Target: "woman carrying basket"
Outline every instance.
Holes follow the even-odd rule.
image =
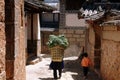
[[[50,35],[49,38],[49,42],[47,43],[50,49],[51,57],[51,61],[52,59],[50,66],[51,69],[53,69],[54,80],[55,79],[61,78],[62,74],[62,70],[64,67],[64,60],[63,62],[64,55],[64,51],[66,47],[67,49],[68,43],[68,42],[66,38],[65,39],[64,35],[60,35],[56,36],[54,35]],[[59,73],[59,77],[57,77],[57,73],[58,75],[57,71],[57,69]]]

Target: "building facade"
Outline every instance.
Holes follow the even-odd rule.
[[[120,7],[120,3],[117,3],[113,1],[114,2],[108,3],[94,3],[94,5],[91,5],[92,9],[88,8],[85,9],[89,11],[88,13],[83,11],[84,15],[84,16],[80,17],[86,19],[86,21],[89,25],[88,31],[87,34],[88,37],[86,43],[87,41],[87,52],[88,52],[90,57],[94,63],[94,69],[98,74],[100,76],[104,79],[102,80],[119,80],[120,78],[120,76],[116,74],[118,74],[120,73],[119,68],[120,70],[119,64],[118,62],[120,61],[119,58],[120,55],[119,50],[119,39],[120,37],[117,35],[119,35],[120,19],[120,11],[119,13]],[[98,9],[96,14],[93,12],[90,14],[89,12],[94,11],[93,9],[95,5],[97,7],[95,8],[102,7]],[[87,4],[89,5],[88,2]]]
[[[85,51],[86,49],[85,45],[86,41],[86,35],[87,25],[85,23],[84,19],[78,19],[78,12],[80,8],[81,5],[82,7],[82,0],[81,1],[79,0],[76,1],[72,0],[60,0],[60,17],[59,32],[60,34],[64,34],[67,38],[70,44],[68,48],[68,49],[65,50],[65,54],[67,55],[72,54],[74,57],[74,53],[75,54],[79,55],[80,49],[81,47],[85,47]]]
[[[0,3],[0,14],[1,12],[0,17],[0,31],[1,29],[0,34],[1,34],[0,37],[1,37],[0,40],[0,78],[1,80],[5,80],[6,78],[5,64],[5,57],[6,53],[5,55],[6,51],[6,47],[5,49],[6,44],[5,37],[6,39],[5,34],[5,13],[4,9],[5,11],[5,6],[4,8],[5,4],[4,0],[1,0]]]
[[[25,80],[25,62],[26,64],[25,57],[25,38],[24,34],[25,36],[24,19],[24,1],[22,0],[17,1],[15,0],[1,0],[0,3],[0,26],[1,32],[0,30],[1,36],[0,40],[1,46],[0,44],[1,49],[0,60],[0,80]]]
[[[120,77],[118,74],[120,73],[119,68],[120,70],[119,64],[118,62],[120,61],[119,56],[120,56],[119,49],[119,34],[120,16],[119,18],[120,12],[119,13],[120,7],[120,5],[118,0],[112,1],[113,0],[108,0],[112,2],[110,3],[105,0],[96,0],[97,2],[95,3],[91,1],[93,0],[86,0],[89,2],[84,2],[82,3],[79,1],[66,0],[60,0],[60,27],[59,31],[60,33],[64,33],[67,37],[70,43],[70,45],[78,43],[76,44],[85,47],[85,51],[88,52],[91,59],[94,64],[93,69],[99,76],[103,78],[103,80],[119,80],[120,78]],[[80,15],[82,15],[80,18],[81,19],[76,19],[80,17],[78,16]],[[84,23],[86,24],[82,24],[82,29],[80,23]],[[93,10],[98,10],[97,13]],[[83,21],[84,18],[85,22],[81,22]],[[80,41],[75,41],[78,40],[78,37]],[[101,5],[98,7],[99,3]],[[79,11],[81,11],[81,13],[79,14]],[[74,49],[72,46],[72,50]],[[80,8],[83,7],[83,9]],[[84,37],[81,36],[85,35],[84,36]],[[69,49],[68,53],[70,51]],[[72,51],[71,55],[73,53]],[[92,7],[91,5],[92,3]],[[102,2],[104,3],[101,3]],[[108,3],[110,4],[107,4]],[[80,5],[77,5],[78,4]],[[92,12],[93,11],[95,12]],[[83,14],[82,13],[83,11]],[[77,14],[78,12],[78,15]],[[92,15],[93,14],[95,15]],[[83,45],[82,44],[83,42]]]
[[[56,8],[50,7],[52,6],[47,5],[44,3],[42,2],[44,1],[34,0],[25,0],[24,3],[25,1],[24,5],[25,3],[25,33],[26,31],[25,35],[26,41],[25,43],[26,47],[25,45],[27,58],[28,62],[27,60],[28,63],[31,62],[31,58],[36,59],[36,58],[40,59],[41,47],[41,29],[40,29],[42,25],[42,19],[41,19],[43,11],[45,13],[52,13],[52,11]]]
[[[34,44],[36,49],[34,51],[35,53],[33,54],[39,55],[36,53],[40,53],[40,34],[39,17],[39,13],[43,11],[44,10],[46,11],[53,10],[53,7],[52,9],[48,6],[43,4],[41,5],[45,7],[33,7],[36,5],[30,5],[31,1],[34,1],[32,0],[28,0],[28,1],[27,5],[24,6],[24,3],[26,3],[26,0],[0,0],[0,38],[1,36],[0,41],[0,80],[25,80],[26,78],[26,73],[25,69],[26,65],[26,53],[29,52],[25,49],[28,49],[27,42],[29,43],[29,39],[30,41],[32,40]],[[28,27],[26,23],[26,22],[29,22]],[[28,12],[26,15],[26,11]],[[31,26],[33,28],[31,29]],[[41,4],[36,4],[39,5]],[[34,24],[34,29],[33,27]],[[32,39],[31,37],[32,34]],[[34,4],[33,2],[32,4]],[[27,7],[27,11],[26,9]],[[32,9],[32,13],[31,11]]]
[[[107,18],[104,18],[107,16],[105,16],[101,19],[106,21],[104,22],[103,20],[103,25],[99,25],[101,24],[99,22],[102,20],[95,21],[91,24],[92,23],[88,23],[90,24],[90,27],[88,31],[89,34],[88,45],[87,44],[88,48],[87,50],[90,54],[90,58],[91,57],[93,61],[95,66],[94,67],[97,72],[101,75],[104,80],[119,80],[120,78],[120,76],[116,74],[119,74],[120,73],[120,69],[119,65],[120,66],[118,62],[120,61],[119,57],[120,55],[119,48],[120,44],[119,43],[120,39],[119,34],[120,30],[119,32],[120,24],[120,17],[118,16],[120,14],[119,12],[118,15],[115,14],[111,16],[112,15],[109,15],[110,14],[112,14],[110,13],[108,14]]]

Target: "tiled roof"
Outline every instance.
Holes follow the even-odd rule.
[[[110,24],[111,25],[120,25],[120,20],[109,20],[111,21],[103,22],[101,25],[101,26]]]
[[[25,9],[27,10],[31,9],[29,10],[34,11],[39,11],[37,12],[42,11],[40,12],[45,11],[46,11],[46,12],[55,10],[57,9],[46,4],[42,1],[36,0],[24,0],[25,4]],[[28,9],[28,8],[29,8],[30,9]]]
[[[79,11],[80,13],[78,14],[82,16],[81,17],[87,20],[94,20],[92,21],[96,20],[100,19],[100,18],[105,16],[107,14],[111,14],[109,13],[116,15],[114,16],[120,15],[120,3],[92,3],[94,2],[90,3],[92,2],[88,3],[90,2],[85,2],[82,6],[82,7]]]

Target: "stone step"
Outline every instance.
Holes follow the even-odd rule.
[[[41,58],[36,56],[36,55],[32,53],[33,54],[29,54],[29,56],[27,58],[27,64],[35,64],[41,61]]]
[[[27,61],[27,64],[32,64],[32,65],[37,63],[41,61],[42,60],[38,57],[39,58],[35,58]]]

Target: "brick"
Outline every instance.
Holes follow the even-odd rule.
[[[81,34],[83,35],[80,35],[80,37],[85,38],[85,34]]]
[[[80,39],[77,39],[77,41],[84,41],[86,39],[82,38],[78,38]]]
[[[78,38],[81,36],[77,34],[74,34],[73,37]]]
[[[67,28],[67,33],[72,33],[73,35],[74,31],[75,30],[68,29]]]
[[[77,39],[73,38],[69,38],[70,43],[71,41],[75,41]]]
[[[75,33],[78,34],[83,34],[85,32],[82,30],[76,30]]]
[[[83,41],[81,41],[80,44],[80,46],[85,46],[85,42]]]
[[[66,33],[66,29],[60,29],[59,32],[62,33]]]
[[[66,37],[71,38],[69,37],[73,37],[73,35],[71,34],[66,34]]]

